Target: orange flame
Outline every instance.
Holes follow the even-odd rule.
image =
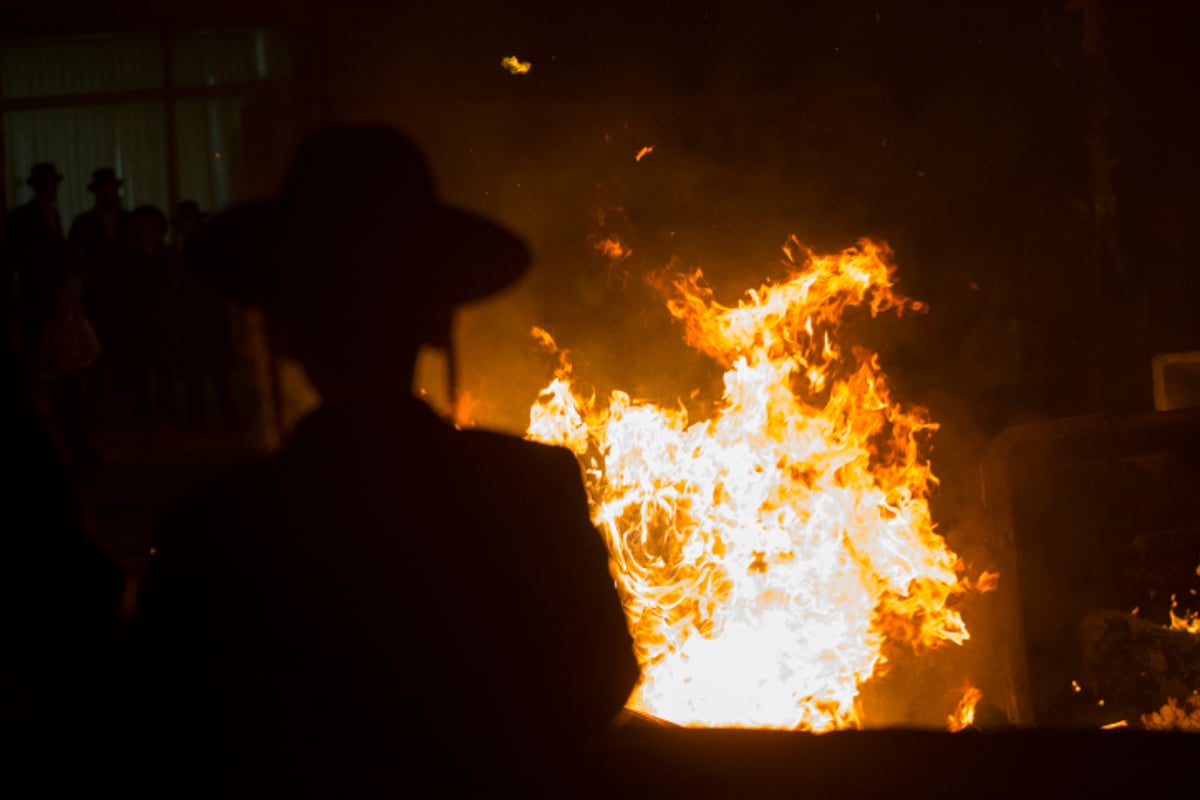
[[[1170,622],[1170,629],[1179,632],[1185,632],[1193,634],[1200,634],[1200,612],[1185,610],[1183,616],[1176,615],[1175,611],[1178,606],[1176,595],[1171,594],[1171,606],[1169,610]]]
[[[654,146],[643,146],[638,152],[635,157],[635,161],[640,162],[642,158],[654,151]]]
[[[476,426],[478,413],[484,405],[481,399],[477,398],[470,391],[463,391],[455,398],[454,407],[451,413],[452,420],[456,427],[463,428]]]
[[[544,329],[535,325],[530,332],[533,336],[543,348],[555,352],[559,352],[557,345],[551,334]]]
[[[596,237],[593,241],[593,245],[596,251],[604,255],[614,261],[623,260],[632,255],[632,250],[618,237],[614,235],[610,235],[605,237]]]
[[[528,438],[571,447],[584,467],[594,521],[607,543],[644,677],[628,703],[632,710],[684,725],[768,727],[821,731],[862,725],[859,690],[886,662],[882,648],[891,641],[919,650],[968,640],[968,630],[949,600],[967,591],[994,586],[994,576],[982,576],[973,587],[960,576],[962,564],[934,529],[927,496],[938,483],[922,453],[923,442],[937,427],[920,408],[907,409],[892,401],[876,355],[859,348],[848,351],[837,342],[838,324],[848,307],[878,312],[920,308],[895,290],[888,248],[868,241],[837,255],[814,255],[792,238],[784,248],[789,279],[750,292],[736,307],[718,304],[698,271],[663,282],[670,313],[682,323],[687,342],[725,367],[724,393],[710,418],[691,422],[684,408],[662,407],[615,390],[604,407],[576,389],[564,352],[554,378],[531,409]]]
[[[974,723],[976,706],[982,698],[982,692],[969,683],[964,688],[964,693],[955,710],[948,718],[948,727],[951,732],[959,732],[971,727]]]

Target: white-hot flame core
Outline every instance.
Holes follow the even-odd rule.
[[[684,409],[664,408],[614,391],[604,408],[575,389],[565,351],[557,375],[532,408],[528,437],[572,448],[584,466],[595,524],[606,538],[644,676],[629,705],[637,710],[683,725],[772,727],[821,731],[860,725],[859,690],[882,667],[888,640],[919,649],[970,638],[960,614],[948,605],[951,596],[968,590],[957,559],[934,529],[927,498],[937,482],[921,452],[923,438],[937,428],[922,409],[905,409],[891,400],[876,357],[858,348],[848,360],[837,342],[837,326],[848,306],[876,312],[919,307],[894,291],[887,249],[869,242],[835,256],[815,256],[792,241],[785,248],[790,279],[761,287],[733,308],[716,303],[698,272],[677,277],[667,288],[669,310],[684,326],[688,342],[726,367],[723,397],[710,418],[690,423]],[[546,332],[534,331],[547,347],[555,346]]]

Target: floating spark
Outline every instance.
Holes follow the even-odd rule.
[[[521,61],[515,56],[509,56],[502,59],[501,66],[513,75],[523,75],[529,73],[532,67],[531,62],[525,62]]]

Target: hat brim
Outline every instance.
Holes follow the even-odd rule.
[[[395,254],[395,263],[383,265],[387,272],[380,275],[380,290],[411,288],[418,296],[413,302],[454,306],[479,300],[505,289],[522,277],[531,263],[531,252],[521,239],[498,223],[472,212],[440,204],[422,213],[419,226],[401,226],[379,234],[388,240],[388,251]],[[333,269],[333,264],[306,263],[303,252],[306,241],[318,246],[325,232],[305,230],[287,215],[279,200],[244,205],[216,215],[193,238],[189,245],[190,258],[200,278],[234,302],[271,311],[277,309],[284,298],[294,295],[296,282],[313,279],[303,271]]]

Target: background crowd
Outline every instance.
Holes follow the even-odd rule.
[[[233,308],[195,279],[184,255],[184,244],[206,223],[207,215],[193,200],[180,202],[171,217],[152,204],[124,209],[121,198],[122,179],[113,168],[96,168],[88,185],[95,204],[66,225],[58,209],[58,191],[63,177],[52,162],[35,164],[26,180],[33,198],[6,214],[0,240],[0,304],[5,342],[17,356],[28,395],[49,424],[69,459],[82,471],[95,467],[101,459],[93,434],[99,428],[151,433],[167,428],[238,428],[241,416],[234,387],[238,318]]]

